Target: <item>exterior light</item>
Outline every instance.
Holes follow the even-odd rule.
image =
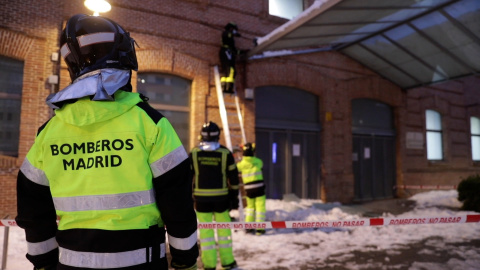
[[[84,5],[89,9],[93,11],[94,11],[94,16],[99,16],[99,13],[103,13],[107,12],[111,10],[111,6],[107,1],[103,0],[85,0]]]

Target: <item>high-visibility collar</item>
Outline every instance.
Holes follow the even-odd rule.
[[[78,78],[73,83],[57,93],[48,96],[46,102],[48,106],[54,109],[58,109],[60,108],[55,104],[66,100],[71,100],[78,99],[89,96],[93,96],[93,100],[114,100],[113,95],[119,89],[127,84],[130,78],[130,70],[124,70],[109,68],[89,72]]]

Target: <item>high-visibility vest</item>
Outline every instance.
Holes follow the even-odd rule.
[[[231,183],[230,188],[227,180],[229,172],[236,171],[236,166],[232,154],[227,148],[221,146],[217,149],[212,151],[203,151],[197,147],[191,150],[191,154],[194,172],[195,173],[194,180],[194,188],[193,192],[195,196],[207,197],[218,196],[224,196],[228,195],[228,189],[238,189],[238,182]],[[237,177],[234,181],[238,181]],[[229,161],[229,155],[231,160]]]

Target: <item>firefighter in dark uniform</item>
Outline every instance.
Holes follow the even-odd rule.
[[[245,222],[265,222],[266,218],[266,198],[265,187],[262,170],[263,166],[263,161],[255,156],[255,143],[247,143],[242,146],[243,154],[242,160],[237,163],[237,167],[242,177],[247,198],[247,205],[245,209]],[[264,229],[249,229],[246,231],[260,235],[265,233]]]
[[[120,25],[106,18],[78,14],[68,20],[61,36],[61,54],[67,65],[73,83],[61,91],[48,97],[47,104],[55,110],[55,115],[39,129],[34,143],[20,168],[17,183],[18,225],[25,230],[28,249],[27,257],[38,270],[74,270],[127,269],[131,270],[168,269],[166,236],[171,256],[171,267],[175,269],[197,269],[198,248],[197,243],[197,221],[193,205],[190,166],[188,155],[169,121],[146,103],[146,98],[131,92],[131,83],[132,70],[138,69],[133,39]]]
[[[220,80],[222,88],[225,93],[234,93],[234,87],[236,72],[236,67],[235,69],[236,61],[236,57],[239,53],[235,45],[234,37],[240,37],[237,25],[231,22],[225,26],[225,30],[222,34],[222,46],[220,50],[219,54],[221,65],[221,76]]]
[[[198,147],[193,148],[190,154],[194,176],[193,191],[197,216],[199,222],[230,222],[231,220],[229,213],[230,209],[238,209],[239,202],[238,195],[238,186],[239,182],[238,173],[233,155],[227,148],[219,144],[220,129],[214,122],[209,122],[204,124],[201,130],[201,141]],[[217,245],[213,229],[200,229],[200,235],[201,257],[205,269],[215,269],[217,264]],[[218,242],[218,251],[220,258],[222,269],[232,269],[237,266],[233,255],[232,244],[232,234],[230,229],[216,229]]]

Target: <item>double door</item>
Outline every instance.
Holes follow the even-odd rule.
[[[284,194],[294,194],[300,198],[320,199],[320,175],[319,133],[315,132],[275,129],[256,129],[256,153],[257,157],[261,158],[264,164],[263,172],[266,185],[267,198],[274,199],[282,199]]]
[[[391,198],[394,196],[395,175],[395,136],[382,136],[355,134],[353,136],[353,147],[352,162],[355,181],[355,201],[365,201],[378,199]]]

